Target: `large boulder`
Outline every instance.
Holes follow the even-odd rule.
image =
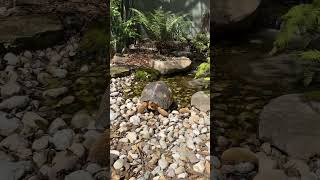
[[[190,67],[192,62],[189,58],[185,57],[176,57],[176,58],[164,60],[152,60],[151,64],[152,68],[158,71],[163,75],[172,74],[172,73],[176,73],[188,70]]]
[[[311,101],[307,102],[301,94],[290,94],[281,96],[270,101],[263,109],[260,115],[259,130],[259,138],[271,141],[273,145],[288,153],[291,157],[306,159],[316,154],[320,154],[320,141],[317,140],[320,138],[320,133],[319,129],[320,125],[320,102]]]
[[[271,57],[262,57],[258,58],[252,57],[247,58],[238,56],[237,61],[239,58],[238,65],[234,67],[234,61],[230,60],[226,68],[233,74],[234,78],[239,78],[249,83],[261,86],[272,87],[279,89],[286,90],[296,89],[297,87],[301,87],[304,78],[305,68],[307,66],[313,69],[317,72],[319,72],[320,68],[318,63],[310,61],[305,61],[300,58],[298,54],[281,54]],[[314,82],[318,82],[320,77],[316,74],[314,78]]]
[[[14,48],[36,49],[45,48],[57,44],[63,40],[63,26],[61,22],[58,17],[47,15],[28,15],[24,16],[13,16],[2,18],[0,18],[0,44],[10,45],[6,48],[11,48],[16,47]]]
[[[223,32],[229,30],[236,28],[237,28],[237,30],[240,28],[247,28],[250,24],[251,18],[255,13],[260,3],[260,0],[216,0],[211,2],[213,3],[212,7],[211,12],[213,12],[211,16],[211,21],[213,21],[215,34],[216,33]]]

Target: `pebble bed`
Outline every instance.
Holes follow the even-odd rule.
[[[77,51],[79,38],[71,38],[66,44],[42,50],[34,51],[25,51],[19,54],[9,53],[0,58],[0,85],[1,89],[0,108],[0,171],[1,179],[20,179],[29,180],[56,179],[75,180],[80,179],[87,180],[106,179],[107,175],[105,168],[93,163],[87,161],[87,154],[92,144],[101,134],[94,128],[94,114],[83,109],[78,109],[73,113],[63,113],[61,109],[68,109],[77,102],[77,96],[71,90],[72,82],[70,74],[74,73],[78,74],[87,73],[96,65],[88,64],[84,65],[80,68],[76,68],[76,63],[72,60]],[[45,102],[51,102],[50,106]]]
[[[129,91],[134,79],[133,75],[128,77],[116,78],[111,79],[110,92],[111,142],[111,146],[110,150],[112,170],[112,179],[118,179],[123,178],[133,180],[144,180],[151,179],[155,180],[176,178],[181,179],[210,179],[210,113],[200,112],[194,108],[188,109],[183,112],[174,110],[170,113],[168,117],[164,117],[155,112],[150,111],[143,114],[136,113],[138,104],[140,104],[138,96],[131,99],[124,99],[124,92]]]

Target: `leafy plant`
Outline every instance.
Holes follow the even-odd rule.
[[[192,45],[198,53],[206,53],[208,50],[209,49],[210,35],[206,33],[201,32],[201,33],[196,34],[196,35],[191,41]]]
[[[280,30],[280,32],[277,37],[274,43],[274,47],[271,52],[271,54],[274,54],[285,49],[291,43],[295,36],[300,35],[306,42],[306,46],[310,43],[313,38],[320,34],[320,0],[314,0],[312,4],[303,4],[295,6],[288,11],[282,18],[284,23]]]
[[[152,69],[142,68],[137,70],[136,70],[134,74],[135,78],[139,80],[146,81],[150,81],[157,80],[159,78],[160,74],[158,71]]]
[[[307,50],[309,51],[302,52],[301,55],[302,59],[307,60],[317,61],[320,62],[320,51],[318,50]]]
[[[302,59],[307,61],[311,61],[320,62],[320,51],[316,50],[309,50],[304,52],[303,52],[300,54]],[[317,71],[316,69],[312,69],[311,67],[307,65],[304,70],[304,77],[303,82],[305,87],[308,87],[311,83],[312,82],[315,75]]]
[[[133,18],[124,19],[120,11],[121,7],[121,1],[119,0],[111,0],[111,38],[112,36],[111,43],[112,47],[118,52],[118,51],[122,50],[123,46],[124,48],[129,39],[138,38],[139,36],[135,27],[135,19]]]
[[[135,13],[135,17],[136,21],[140,23],[147,31],[147,32],[151,39],[159,41],[181,40],[185,40],[188,35],[190,32],[192,26],[192,22],[191,21],[187,19],[187,14],[177,15],[169,11],[165,11],[160,8],[158,9],[157,9],[152,12],[144,14],[144,13],[136,9],[131,10]]]
[[[199,78],[208,76],[209,74],[210,76],[210,57],[208,57],[207,60],[207,62],[201,63],[197,69],[197,71],[195,75],[195,78]]]

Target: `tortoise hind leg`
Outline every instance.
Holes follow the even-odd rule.
[[[168,117],[169,113],[160,107],[157,108],[157,109],[160,114],[165,117]]]
[[[146,108],[147,108],[148,104],[147,102],[143,102],[138,108],[138,113],[143,113]]]

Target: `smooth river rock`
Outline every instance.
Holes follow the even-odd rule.
[[[162,61],[160,60],[153,60],[151,63],[152,68],[158,71],[163,75],[175,73],[187,70],[188,69],[189,69],[192,62],[189,58],[185,57],[178,57],[171,60]]]
[[[307,159],[311,156],[316,154],[320,154],[320,143],[318,140],[320,137],[320,132],[318,127],[320,127],[320,103],[312,101],[308,102],[305,101],[301,94],[291,94],[278,97],[270,101],[263,109],[260,115],[259,132],[259,137],[271,141],[273,144],[293,157]]]

